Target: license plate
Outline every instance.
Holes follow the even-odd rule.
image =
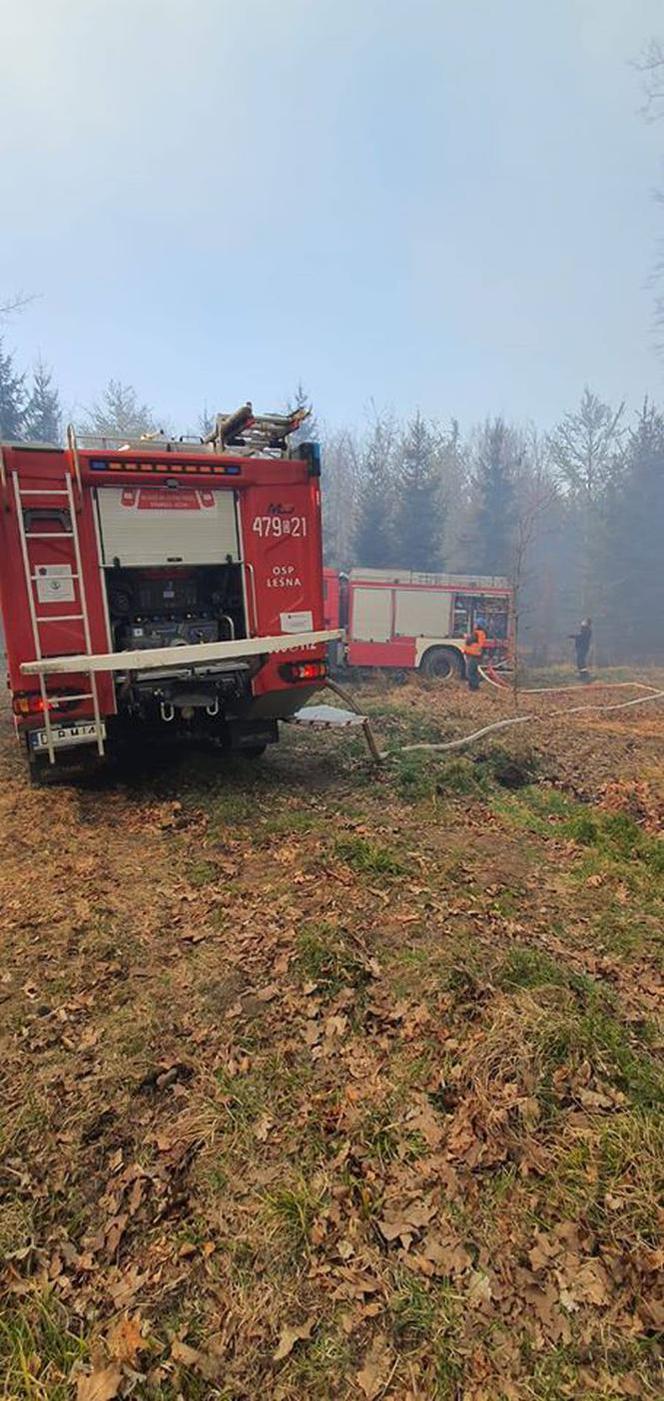
[[[94,722],[85,721],[65,726],[51,726],[53,747],[66,747],[91,741],[96,739],[96,728]],[[30,745],[33,750],[48,749],[48,742],[46,729],[30,732]],[[102,724],[102,738],[105,734],[105,730]]]

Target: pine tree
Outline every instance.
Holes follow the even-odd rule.
[[[552,460],[570,495],[587,507],[591,507],[599,501],[605,489],[620,469],[621,458],[623,404],[616,410],[600,400],[586,385],[577,411],[567,413],[552,435],[550,442]]]
[[[396,519],[396,545],[399,563],[417,572],[433,573],[442,568],[443,508],[436,436],[418,410],[406,427],[401,446],[401,459],[398,473]]]
[[[326,435],[323,447],[322,497],[324,557],[325,563],[344,570],[349,569],[353,563],[355,528],[361,479],[361,455],[355,433],[342,428]]]
[[[27,441],[57,444],[61,441],[62,418],[58,390],[52,385],[52,373],[41,359],[36,362],[33,374],[33,385],[25,414],[24,435]]]
[[[606,549],[606,513],[613,495],[618,488],[625,460],[623,448],[624,429],[622,424],[623,404],[616,410],[602,401],[586,385],[578,409],[565,415],[550,439],[551,460],[567,497],[569,537],[575,543],[573,569],[568,581],[570,594],[573,598],[573,611],[576,616],[591,616],[600,625],[595,629],[596,641],[606,635],[606,627],[610,622],[606,598],[600,584],[601,558]]]
[[[393,421],[388,414],[376,415],[362,453],[360,470],[361,478],[357,517],[354,534],[354,555],[359,565],[369,568],[385,568],[395,563],[395,551],[393,521],[393,462],[395,433]]]
[[[148,405],[139,402],[134,388],[117,380],[111,379],[99,400],[95,401],[87,413],[86,420],[83,425],[83,432],[102,437],[124,437],[135,440],[144,435],[158,431],[152,412]]]
[[[662,523],[664,519],[664,415],[646,400],[628,437],[625,471],[612,491],[606,512],[606,525],[603,537],[603,567],[600,578],[606,602],[612,654],[618,658],[633,657],[650,660],[664,653],[664,570],[662,566]]]
[[[509,575],[511,571],[516,508],[514,474],[519,455],[515,434],[500,416],[486,422],[479,437],[473,483],[476,500],[473,523],[471,547],[474,567],[481,573],[488,575]]]
[[[24,376],[16,373],[12,356],[10,352],[3,353],[3,343],[0,338],[0,440],[9,441],[20,440],[23,436],[25,404]]]
[[[314,410],[312,401],[302,381],[298,380],[294,393],[288,400],[285,407],[285,414],[292,414],[298,410],[306,410],[308,415],[298,429],[291,436],[289,440],[293,446],[302,441],[316,441],[319,436],[319,426]]]

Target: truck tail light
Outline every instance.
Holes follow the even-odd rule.
[[[284,680],[291,682],[308,681],[315,681],[324,678],[327,674],[327,664],[323,661],[311,661],[307,662],[287,662],[279,668],[280,674]]]
[[[12,703],[13,710],[16,715],[25,717],[43,714],[47,708],[51,714],[63,713],[76,708],[78,701],[75,695],[70,701],[64,697],[45,701],[40,694],[19,694],[14,696]]]
[[[13,708],[15,714],[25,716],[44,713],[46,707],[43,698],[39,695],[19,695],[14,697],[12,702]]]

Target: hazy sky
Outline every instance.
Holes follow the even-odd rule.
[[[664,125],[648,125],[640,115],[640,80],[631,63],[651,35],[664,32],[662,0],[20,0],[0,0],[0,300],[20,288],[40,296],[4,333],[25,362],[38,350],[54,365],[66,405],[83,407],[112,375],[134,383],[140,395],[181,428],[194,424],[201,405],[227,410],[250,397],[259,410],[277,407],[301,377],[327,421],[359,420],[368,401],[469,421],[489,411],[549,424],[578,398],[585,381],[607,398],[664,397],[664,363],[653,354],[649,276],[664,215],[651,196],[663,173]]]

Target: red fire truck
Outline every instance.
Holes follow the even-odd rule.
[[[277,721],[290,717],[326,680],[326,646],[340,634],[324,627],[319,452],[317,443],[289,444],[304,415],[256,417],[249,403],[234,414],[219,416],[209,440],[78,441],[70,429],[67,449],[18,443],[0,446],[0,594],[15,728],[35,773],[87,742],[100,754],[139,730],[209,735],[252,756],[278,738]]]
[[[402,570],[357,568],[346,575],[325,569],[325,626],[345,629],[346,645],[336,644],[334,653],[337,664],[360,668],[418,669],[428,676],[448,680],[465,676],[464,638],[480,622],[487,635],[487,652],[494,662],[504,662],[511,656],[513,637],[513,594],[507,579],[498,577],[428,574]]]

